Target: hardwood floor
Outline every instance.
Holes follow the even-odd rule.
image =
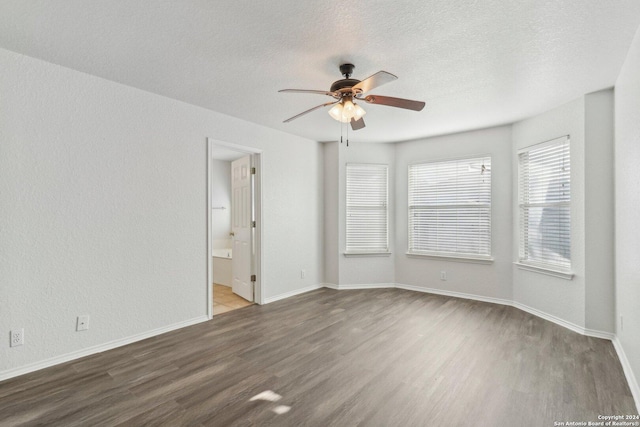
[[[214,300],[213,303],[213,314],[215,315],[224,313],[254,304],[246,300],[232,292],[232,288],[224,285],[214,284],[213,295]]]
[[[213,320],[0,383],[0,425],[5,426],[39,425],[54,426],[145,426],[149,425],[234,426],[553,426],[555,421],[597,421],[597,415],[638,414],[611,342],[583,336],[511,307],[395,289],[340,291],[322,289],[263,306],[254,305],[217,316]],[[249,399],[267,390],[281,396],[278,401]]]

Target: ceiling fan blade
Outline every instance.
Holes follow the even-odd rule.
[[[337,103],[339,101],[331,101],[333,102],[328,102],[317,106],[298,114],[290,118],[283,121],[283,123],[287,123],[292,121],[306,114],[323,107]]]
[[[331,96],[336,96],[335,92],[324,91],[320,90],[314,90],[294,89],[283,89],[278,91],[278,92],[291,93],[306,93],[321,94]]]
[[[392,74],[385,71],[379,71],[373,75],[363,80],[359,83],[352,87],[355,89],[361,89],[363,93],[365,93],[377,87],[395,80],[399,78]]]
[[[425,102],[406,99],[391,97],[375,95],[370,95],[358,99],[362,99],[367,102],[373,104],[378,104],[407,109],[416,111],[420,111],[425,107]]]
[[[350,122],[351,126],[354,131],[359,130],[365,127],[365,124],[363,118],[356,120],[353,117]]]

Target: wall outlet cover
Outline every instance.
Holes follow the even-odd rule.
[[[24,330],[23,328],[15,330],[11,330],[10,335],[10,346],[13,347],[19,346],[24,344]]]
[[[88,330],[89,328],[89,315],[83,315],[77,317],[77,322],[76,331],[81,331]]]

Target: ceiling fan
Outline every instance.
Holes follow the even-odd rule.
[[[372,89],[397,79],[398,77],[385,71],[380,71],[361,81],[350,78],[355,67],[353,64],[346,63],[339,66],[340,71],[344,78],[333,82],[329,91],[296,89],[283,89],[278,92],[303,93],[309,93],[325,95],[332,97],[336,100],[319,105],[294,116],[284,121],[284,123],[290,122],[308,113],[327,106],[334,105],[328,112],[333,118],[344,123],[350,123],[353,130],[358,130],[365,127],[363,116],[367,113],[355,101],[363,101],[369,103],[389,106],[417,111],[421,111],[425,107],[425,102],[392,97],[367,94]]]

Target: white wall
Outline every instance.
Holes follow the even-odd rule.
[[[514,124],[513,129],[514,150],[513,155],[514,184],[517,182],[518,160],[517,150],[539,143],[566,135],[570,135],[571,175],[571,253],[572,270],[575,274],[574,280],[567,280],[535,272],[527,271],[513,267],[513,294],[514,300],[524,305],[559,318],[581,327],[585,327],[585,196],[584,188],[585,128],[585,105],[584,96],[574,101],[542,114]],[[517,186],[513,185],[513,260],[518,260],[519,218]]]
[[[324,246],[325,252],[324,257],[325,279],[326,283],[335,285],[339,284],[339,258],[340,254],[339,243],[339,192],[340,184],[339,149],[340,144],[333,142],[323,143],[324,179],[324,190],[323,194],[324,208]]]
[[[259,148],[263,150],[263,185],[264,275],[265,297],[271,297],[323,282],[322,150],[321,144],[8,51],[0,49],[0,123],[0,336],[8,336],[10,329],[25,327],[25,346],[9,349],[7,340],[0,340],[0,379],[56,357],[182,323],[201,320],[206,315],[207,262],[206,137]],[[76,315],[90,314],[90,331],[75,333]],[[300,279],[299,269],[306,268],[306,279]]]
[[[231,231],[231,162],[222,160],[213,159],[211,164],[212,192],[211,202],[212,212],[212,249],[231,248],[231,241],[229,235]],[[222,207],[226,209],[214,209]]]
[[[514,172],[517,172],[518,149],[566,135],[570,135],[571,165],[571,256],[572,270],[575,276],[569,280],[514,268],[513,284],[515,301],[519,303],[591,331],[613,334],[614,292],[613,271],[614,259],[613,244],[614,222],[612,202],[613,180],[613,90],[607,89],[587,95],[543,114],[513,124],[513,137],[516,150],[513,154]],[[514,185],[514,259],[518,258],[518,225],[517,186]]]
[[[393,284],[395,271],[393,256],[343,256],[346,249],[346,167],[347,163],[368,163],[387,164],[389,168],[389,239],[390,249],[393,253],[394,241],[394,144],[360,144],[352,141],[347,148],[346,143],[328,142],[324,145],[325,197],[325,277],[328,284],[341,286],[387,284]],[[351,139],[357,139],[357,135]]]
[[[615,267],[616,289],[616,333],[628,360],[628,367],[632,372],[635,379],[635,396],[637,405],[640,406],[640,391],[637,384],[640,379],[640,312],[638,308],[640,303],[640,223],[639,219],[640,207],[640,30],[635,37],[626,60],[616,83],[615,92],[615,209],[616,216],[615,229],[615,244],[616,262]],[[624,327],[620,323],[620,316],[624,317]]]
[[[613,333],[615,329],[614,312],[615,303],[614,266],[615,262],[614,243],[614,164],[613,160],[614,150],[614,90],[604,90],[585,95],[585,233],[585,283],[586,287],[585,300],[585,325],[586,329]]]
[[[511,300],[511,223],[512,219],[511,204],[512,197],[511,126],[498,127],[414,141],[400,143],[396,145],[396,280],[398,284],[470,294],[478,296]],[[491,155],[492,179],[492,254],[495,260],[490,264],[478,264],[455,261],[423,258],[406,255],[408,248],[408,165],[416,162],[441,160],[487,154]],[[447,271],[447,281],[440,281],[440,270]]]
[[[332,143],[338,145],[339,157],[339,173],[340,181],[338,194],[339,236],[339,280],[338,285],[343,286],[369,284],[384,284],[395,283],[394,249],[395,191],[395,171],[394,158],[395,144],[363,144],[357,142],[357,136],[354,132],[352,138],[355,142],[351,142],[348,148],[346,144]],[[389,180],[388,185],[389,245],[392,256],[355,256],[345,257],[344,253],[346,249],[346,167],[347,163],[364,163],[385,164],[389,166],[388,173]]]

